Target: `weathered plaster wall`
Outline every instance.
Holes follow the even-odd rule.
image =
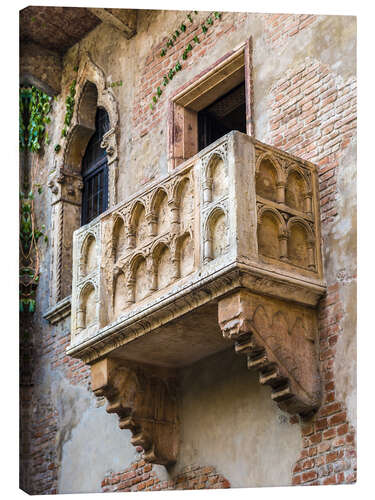
[[[129,41],[110,27],[102,23],[68,52],[64,60],[62,93],[54,103],[49,133],[51,142],[39,164],[39,182],[46,186],[47,176],[61,158],[53,152],[54,145],[61,142],[66,97],[81,51],[89,50],[95,63],[104,70],[108,83],[122,81],[122,85],[113,87],[119,105],[120,125],[119,161],[120,174],[118,184],[119,200],[125,199],[146,183],[167,173],[166,107],[168,95],[251,35],[254,42],[255,128],[257,139],[277,145],[272,131],[274,87],[281,78],[298,70],[308,58],[327,66],[337,82],[345,83],[355,76],[355,18],[324,16],[312,19],[297,30],[293,29],[294,16],[287,31],[288,18],[283,20],[282,35],[277,42],[278,21],[271,16],[259,14],[225,14],[209,40],[205,54],[192,58],[166,89],[154,115],[148,107],[151,96],[140,90],[148,83],[142,80],[143,71],[156,46],[185,16],[180,12],[139,12],[138,34]],[[140,456],[130,444],[130,433],[119,431],[115,417],[107,415],[90,392],[88,368],[64,355],[69,336],[69,317],[57,326],[50,326],[41,316],[49,308],[51,245],[41,248],[41,276],[37,294],[37,311],[33,319],[34,370],[30,421],[31,435],[29,474],[32,478],[32,493],[100,491],[104,476],[127,468]],[[163,480],[171,478],[193,463],[215,467],[234,486],[286,485],[291,483],[293,466],[306,443],[301,439],[299,425],[296,419],[291,420],[271,403],[267,388],[260,387],[255,376],[247,371],[243,361],[229,352],[201,362],[185,371],[183,384],[181,450],[178,464],[168,472],[162,467],[153,467],[155,474]],[[339,335],[333,360],[336,399],[348,409],[349,424],[356,425],[355,336],[355,179],[356,165],[354,137],[343,148],[335,169],[336,189],[331,201],[338,212],[323,224],[325,272],[328,285],[338,284],[338,293],[343,313],[338,322]],[[47,233],[52,234],[50,196],[46,188],[37,202],[37,222],[46,225]],[[316,124],[315,129],[324,136],[324,124]],[[285,143],[285,148],[295,153],[297,149]],[[284,135],[288,138],[288,125],[284,124]],[[151,81],[152,89],[158,85]]]
[[[232,487],[245,487],[290,485],[291,479],[290,471],[297,457],[300,444],[300,426],[291,424],[288,415],[283,412],[271,401],[269,388],[260,385],[256,374],[248,372],[245,359],[235,354],[232,349],[201,361],[184,371],[182,385],[181,420],[181,447],[179,459],[175,468],[176,472],[191,464],[209,464],[213,466],[230,481]],[[278,453],[274,453],[277,446]]]

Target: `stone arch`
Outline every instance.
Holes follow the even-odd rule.
[[[286,231],[285,223],[278,211],[269,207],[262,207],[258,214],[258,224],[257,231],[258,249],[259,253],[267,257],[278,259],[282,256],[283,253],[280,247],[280,238]]]
[[[81,162],[88,143],[95,129],[95,114],[98,107],[104,108],[109,117],[110,129],[105,135],[108,147],[105,145],[108,154],[109,178],[109,207],[115,205],[116,201],[116,194],[114,190],[117,177],[117,139],[116,134],[118,126],[118,106],[114,95],[111,89],[106,89],[106,80],[103,70],[93,62],[88,51],[84,56],[79,67],[76,86],[75,107],[70,128],[63,153],[63,158],[64,168],[79,176],[81,172]]]
[[[220,207],[215,207],[208,216],[205,226],[205,236],[204,259],[207,261],[215,259],[226,253],[228,245],[228,223],[225,211]]]
[[[179,274],[181,278],[182,278],[190,274],[194,269],[194,241],[189,231],[187,231],[179,237],[177,243],[177,248],[179,267]]]
[[[207,163],[205,171],[203,190],[204,196],[204,202],[210,202],[215,201],[222,197],[226,191],[227,183],[227,174],[224,156],[219,153],[221,152],[214,152],[210,157]]]
[[[302,219],[297,217],[293,217],[288,222],[287,228],[288,230],[288,259],[293,264],[308,269],[315,269],[314,240],[313,232],[308,224]]]
[[[106,79],[103,71],[92,60],[90,55],[87,51],[81,59],[77,76],[75,88],[76,93],[74,110],[66,139],[61,139],[61,154],[56,158],[61,158],[61,163],[56,165],[56,170],[49,177],[48,185],[52,192],[52,217],[54,226],[56,230],[54,252],[52,285],[53,302],[56,303],[71,294],[72,244],[73,233],[81,224],[82,189],[83,185],[81,172],[82,160],[88,143],[95,130],[95,116],[97,107],[103,107],[109,116],[110,128],[103,137],[102,144],[107,153],[108,175],[108,203],[109,209],[117,203],[116,185],[118,168],[117,135],[119,120],[117,102],[111,89],[106,89]]]
[[[90,232],[86,236],[81,246],[80,259],[80,276],[83,277],[89,275],[93,271],[94,271],[97,265],[97,248],[95,235]]]
[[[155,191],[151,204],[151,213],[155,218],[155,228],[153,232],[155,235],[162,234],[168,231],[170,226],[169,222],[168,195],[165,189],[160,187]]]
[[[178,207],[179,211],[179,215],[180,229],[183,230],[189,227],[192,218],[193,212],[193,196],[191,190],[191,181],[188,176],[184,176],[176,185],[175,190],[175,194],[174,198]]]
[[[132,293],[132,298],[129,300],[133,302],[138,302],[142,300],[148,294],[149,290],[149,282],[146,261],[145,256],[141,253],[134,255],[131,261],[129,269],[130,269],[128,285]]]
[[[287,176],[285,194],[285,203],[290,207],[302,212],[308,211],[306,203],[306,198],[308,194],[308,185],[305,177],[301,171],[297,167],[291,166],[287,171]]]
[[[268,153],[265,153],[258,158],[256,165],[256,194],[266,199],[277,202],[277,201],[281,201],[278,192],[278,187],[285,182],[282,169],[278,162],[273,156]]]
[[[125,225],[124,220],[120,214],[116,214],[113,225],[112,236],[112,252],[115,263],[124,251],[126,243]]]
[[[168,286],[172,281],[174,277],[174,271],[173,269],[170,250],[166,242],[161,241],[156,244],[153,250],[152,255],[154,266],[156,281],[156,289],[162,289]]]
[[[116,276],[114,280],[113,297],[113,305],[114,319],[116,319],[126,308],[128,304],[127,297],[127,286],[126,279],[125,275],[123,271],[119,271]]]
[[[82,288],[80,293],[79,300],[78,318],[77,322],[78,331],[86,328],[97,322],[97,298],[96,287],[92,281],[88,281]]]
[[[138,199],[133,205],[132,210],[131,208],[130,223],[132,240],[130,246],[131,248],[138,247],[146,240],[148,232],[146,217],[146,211],[145,206],[143,202]]]

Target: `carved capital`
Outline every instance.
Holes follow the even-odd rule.
[[[59,167],[54,174],[49,177],[48,186],[51,190],[52,194],[52,205],[61,201],[74,205],[81,205],[81,192],[83,188],[83,184],[81,176],[66,172],[62,167]]]
[[[148,367],[106,358],[96,363],[91,366],[92,388],[96,396],[105,396],[108,402],[107,413],[117,413],[119,420],[120,429],[129,429],[132,434],[131,443],[135,446],[141,446],[144,450],[144,457],[147,462],[164,465],[173,464],[176,460],[178,449],[177,392],[175,378]]]
[[[258,371],[260,383],[271,386],[272,390],[271,397],[284,411],[306,415],[316,410],[320,403],[320,381],[315,347],[316,329],[316,312],[300,306],[294,306],[286,302],[256,295],[242,289],[221,300],[218,305],[219,323],[224,337],[235,341],[235,352],[247,355],[247,367]]]

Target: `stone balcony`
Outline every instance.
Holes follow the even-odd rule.
[[[231,132],[183,163],[169,175],[114,207],[74,233],[71,342],[67,353],[91,365],[93,390],[98,395],[105,395],[109,402],[107,411],[119,414],[121,428],[130,428],[133,434],[133,444],[144,446],[146,461],[164,464],[175,462],[178,449],[178,420],[177,409],[179,369],[233,345],[236,351],[246,356],[248,368],[258,370],[260,383],[271,386],[271,396],[285,411],[306,415],[317,409],[320,403],[320,383],[317,360],[318,354],[316,304],[325,291],[322,270],[317,175],[314,165],[237,132]]]

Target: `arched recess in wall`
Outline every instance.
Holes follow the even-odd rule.
[[[207,262],[217,258],[226,253],[228,248],[228,227],[226,215],[221,207],[215,207],[207,219],[205,226],[204,262]]]
[[[97,322],[97,311],[96,290],[94,284],[91,282],[87,282],[82,289],[80,295],[79,299],[78,322],[78,329],[84,329]]]
[[[141,246],[147,238],[148,233],[148,229],[146,217],[146,212],[144,204],[140,201],[136,201],[134,205],[131,210],[130,221],[131,232],[130,236],[129,247],[132,248]]]
[[[182,278],[190,274],[194,269],[194,241],[189,232],[185,232],[178,240],[178,248],[179,270],[179,274],[181,278]]]
[[[171,254],[170,250],[165,242],[159,242],[156,246],[153,251],[153,256],[154,268],[156,272],[156,287],[158,290],[162,289],[166,287],[170,284],[173,279],[174,274],[172,265]]]
[[[280,246],[280,237],[286,230],[284,221],[280,215],[276,210],[269,208],[264,208],[259,211],[258,216],[258,226],[257,230],[258,248],[259,254],[276,259],[280,259],[282,253]]]
[[[175,190],[175,194],[174,198],[176,199],[179,210],[180,232],[186,229],[190,226],[193,215],[193,198],[191,190],[191,183],[189,177],[183,177]]]
[[[81,61],[78,72],[76,90],[76,103],[69,132],[63,154],[63,159],[64,166],[77,175],[81,174],[82,159],[88,143],[95,130],[95,117],[97,108],[103,108],[108,115],[109,123],[109,129],[103,138],[103,146],[106,150],[108,156],[109,178],[109,207],[114,206],[117,201],[116,184],[118,171],[117,166],[118,155],[117,148],[118,123],[119,119],[118,106],[114,95],[111,89],[106,88],[106,79],[103,70],[93,62],[88,51]]]
[[[125,226],[124,221],[120,215],[116,217],[113,225],[112,238],[112,254],[115,263],[124,251],[126,247],[126,241]]]
[[[295,168],[292,168],[288,170],[286,185],[285,196],[285,203],[290,207],[302,212],[309,212],[308,207],[306,201],[308,195],[308,191],[307,182],[303,175],[300,171]]]
[[[114,315],[113,319],[115,319],[126,309],[127,305],[127,290],[125,274],[121,270],[117,275],[114,281],[114,285],[113,306]]]
[[[298,217],[293,217],[288,222],[288,258],[291,263],[302,268],[314,270],[315,268],[315,254],[314,247],[315,249],[313,232],[306,222]]]
[[[151,211],[154,215],[156,224],[155,231],[155,235],[162,234],[168,232],[170,227],[169,222],[168,195],[164,189],[159,188],[155,194],[152,201],[151,207]]]
[[[81,170],[83,157],[88,143],[95,130],[95,115],[98,107],[104,109],[108,115],[109,121],[109,128],[103,137],[102,144],[106,151],[108,162],[108,204],[111,208],[117,201],[116,187],[118,164],[117,139],[119,119],[117,102],[111,89],[106,89],[106,80],[104,72],[92,60],[90,54],[86,53],[82,56],[77,76],[75,104],[71,122],[66,139],[62,139],[61,146],[61,152],[56,156],[57,166],[49,178],[48,185],[52,193],[52,215],[54,231],[52,235],[53,243],[53,268],[51,300],[54,305],[71,294],[72,275],[71,270],[73,266],[72,257],[72,245],[73,233],[81,224],[82,187],[83,189]]]
[[[81,250],[80,265],[80,276],[83,277],[89,275],[93,271],[94,271],[97,265],[97,251],[96,240],[93,234],[89,233],[85,239],[82,246]]]
[[[276,160],[267,155],[263,155],[258,159],[256,167],[256,194],[264,198],[275,202],[280,201],[278,194],[278,186],[282,181],[282,174],[281,169]]]
[[[217,154],[213,154],[209,161],[206,171],[206,179],[211,188],[210,191],[210,201],[215,201],[221,198],[225,193],[227,189],[227,179],[225,165],[223,158]]]

